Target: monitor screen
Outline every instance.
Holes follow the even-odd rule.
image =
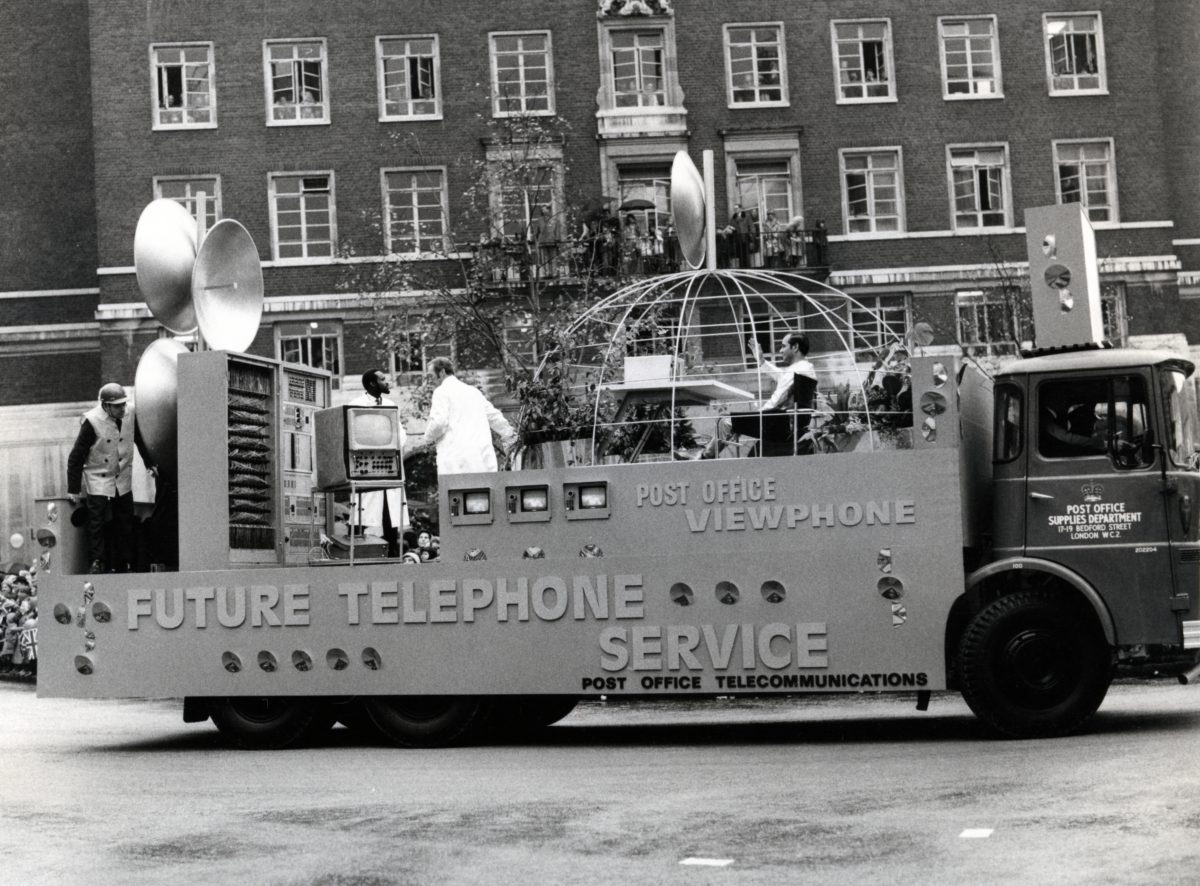
[[[396,430],[399,415],[395,409],[383,410],[349,410],[348,419],[350,423],[349,436],[352,447],[358,449],[398,449],[398,434]]]
[[[486,514],[490,512],[490,494],[485,490],[466,492],[464,495],[464,509],[466,514]]]
[[[607,501],[606,486],[601,484],[593,485],[581,486],[579,491],[580,507],[586,509],[590,509],[603,508],[607,506]]]
[[[530,488],[521,491],[521,512],[539,512],[548,510],[548,489],[544,488]]]

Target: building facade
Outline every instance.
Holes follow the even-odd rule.
[[[1128,344],[1200,345],[1200,185],[1200,62],[1192,50],[1200,33],[1200,5],[1172,0],[1136,4],[1099,0],[1076,9],[1031,0],[981,6],[959,0],[821,0],[800,4],[786,0],[583,0],[486,2],[233,0],[49,0],[3,26],[14,48],[0,63],[3,249],[0,253],[0,365],[9,384],[0,391],[10,441],[48,416],[74,415],[105,380],[131,384],[141,351],[163,332],[139,294],[131,254],[139,213],[155,197],[176,198],[206,227],[223,217],[240,220],[257,243],[264,268],[266,307],[250,352],[327,367],[345,386],[380,359],[368,301],[346,286],[349,268],[390,257],[433,262],[490,233],[455,224],[480,164],[496,160],[491,124],[524,115],[564,121],[566,134],[540,156],[552,184],[540,202],[516,194],[517,213],[605,198],[646,200],[641,235],[650,238],[669,216],[669,169],[675,151],[715,152],[717,218],[723,223],[740,208],[755,217],[761,251],[768,218],[800,224],[827,244],[814,271],[870,306],[896,331],[925,320],[941,343],[958,342],[979,353],[1010,353],[1027,334],[1008,294],[1026,274],[1023,208],[1079,201],[1096,229],[1108,336]],[[420,309],[420,295],[393,293],[394,303]],[[34,493],[54,487],[55,462]]]

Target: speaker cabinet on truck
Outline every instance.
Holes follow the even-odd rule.
[[[313,414],[330,403],[331,376],[323,371],[263,358],[220,351],[180,354],[178,362],[178,442],[180,569],[185,571],[306,562],[309,549],[319,543],[317,534],[324,523],[321,496],[314,498],[315,472]]]

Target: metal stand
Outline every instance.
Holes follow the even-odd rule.
[[[403,526],[403,514],[407,504],[404,480],[397,481],[352,481],[336,486],[319,489],[314,487],[312,491],[313,496],[325,495],[325,534],[332,540],[334,536],[333,528],[334,520],[334,496],[340,492],[348,492],[351,499],[351,521],[347,525],[347,548],[350,554],[346,561],[323,560],[318,562],[345,562],[353,566],[355,559],[356,540],[354,535],[353,526],[362,526],[361,519],[362,510],[361,497],[363,493],[396,489],[401,489],[400,514],[391,516]],[[366,558],[372,561],[382,561],[390,558]],[[314,507],[312,520],[316,520],[316,511]]]

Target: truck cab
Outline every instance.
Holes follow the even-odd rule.
[[[964,629],[957,674],[969,704],[974,694],[971,684],[1006,673],[1010,699],[1037,709],[1039,694],[1047,711],[1095,691],[1088,683],[1122,671],[1185,669],[1194,661],[1200,614],[1200,524],[1195,513],[1200,487],[1197,465],[1197,412],[1192,363],[1172,353],[1148,350],[1120,350],[1093,345],[1034,353],[1009,365],[995,377],[991,526],[992,548],[988,563],[968,577],[968,598],[976,614]],[[988,703],[1002,730],[1012,732],[1011,714],[993,696]],[[972,668],[972,656],[991,656],[990,677]],[[986,642],[977,634],[991,630],[996,620],[1008,623]],[[988,692],[1004,697],[1003,683],[994,683]]]

